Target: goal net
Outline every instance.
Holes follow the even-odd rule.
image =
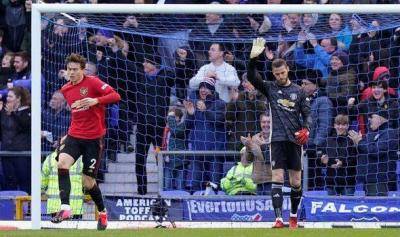
[[[107,133],[105,137],[106,147],[98,179],[109,210],[117,210],[110,220],[152,220],[151,207],[157,200],[158,193],[165,198],[175,220],[240,221],[270,221],[274,219],[269,197],[271,181],[269,152],[268,141],[262,145],[263,159],[247,165],[240,136],[255,135],[268,139],[274,122],[269,115],[269,101],[246,80],[252,39],[263,36],[267,41],[265,50],[257,60],[258,75],[264,80],[275,81],[271,68],[272,59],[284,58],[290,67],[289,76],[292,82],[302,86],[311,104],[310,140],[304,148],[303,161],[303,191],[318,196],[334,195],[351,196],[383,196],[394,195],[398,192],[400,176],[399,147],[399,93],[400,15],[388,14],[173,14],[62,14],[44,13],[42,17],[41,55],[42,65],[41,72],[45,79],[42,95],[42,129],[52,133],[42,143],[42,150],[52,151],[56,140],[67,130],[69,118],[67,106],[63,102],[63,115],[57,114],[51,102],[67,79],[65,75],[65,58],[71,53],[79,53],[87,58],[86,75],[96,75],[115,89],[122,97],[121,102],[107,108]],[[288,196],[283,207],[287,216],[290,205]],[[228,216],[214,214],[218,212],[237,214]],[[265,170],[265,174],[254,174],[256,170]],[[285,185],[290,189],[290,184],[285,180]]]

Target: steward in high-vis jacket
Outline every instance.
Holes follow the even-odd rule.
[[[41,187],[42,191],[47,197],[47,214],[56,214],[60,209],[61,201],[59,195],[58,174],[57,161],[56,159],[58,155],[56,150],[54,152],[48,155],[43,163],[42,168],[42,180]],[[69,170],[71,185],[70,204],[74,219],[82,217],[83,212],[83,201],[84,197],[82,183],[82,168],[83,166],[81,157],[75,163]]]

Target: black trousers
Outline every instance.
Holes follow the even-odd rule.
[[[147,192],[147,173],[146,168],[147,154],[151,143],[155,146],[162,146],[162,140],[163,132],[165,125],[161,123],[155,124],[142,124],[138,123],[137,128],[137,133],[136,137],[137,137],[136,143],[137,148],[136,159],[136,165],[135,165],[137,180],[138,190],[137,190],[140,195],[145,195]]]

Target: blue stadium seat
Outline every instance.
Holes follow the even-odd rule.
[[[218,191],[217,195],[225,195],[227,194],[223,191]]]
[[[400,191],[389,191],[388,193],[388,197],[400,197]]]
[[[0,211],[1,209],[0,216],[0,220],[15,220],[15,201],[14,201],[17,196],[28,196],[28,193],[27,193],[23,191],[16,190],[12,190],[10,191],[0,191]],[[24,207],[24,213],[28,212],[27,211],[27,204],[25,204]]]
[[[354,194],[354,196],[365,196],[365,191],[361,190],[356,190]]]
[[[320,190],[318,191],[307,191],[305,192],[305,196],[328,196],[328,192],[324,190]]]
[[[0,197],[5,198],[7,197],[14,198],[18,196],[28,196],[28,193],[24,192],[25,191],[15,190],[9,190],[5,191],[0,191]]]
[[[201,191],[197,191],[192,194],[195,196],[204,196],[205,194],[205,190],[199,190]],[[216,191],[212,191],[207,195],[210,196],[219,195],[221,194],[214,192]]]
[[[171,190],[167,191],[161,191],[160,193],[161,197],[167,198],[170,197],[188,196],[190,196],[190,193],[182,190]]]

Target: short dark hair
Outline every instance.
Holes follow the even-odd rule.
[[[338,42],[336,38],[335,37],[331,37],[333,38],[330,38],[330,42],[332,46],[337,47],[338,46]]]
[[[218,42],[214,42],[213,44],[212,42],[212,45],[215,44],[219,46],[219,49],[222,53],[223,51],[225,55],[226,48],[222,43]]]
[[[183,113],[181,109],[179,108],[175,108],[175,112],[174,110],[175,114],[175,116],[179,117],[177,118],[182,118],[183,117]]]
[[[86,58],[85,58],[82,56],[78,54],[72,53],[66,58],[66,65],[68,65],[70,63],[78,63],[80,64],[80,68],[83,69],[85,68],[86,64]]]
[[[23,61],[28,62],[30,62],[30,56],[28,52],[24,51],[19,51],[21,52],[18,52],[14,54],[14,58],[17,57],[21,57]]]
[[[288,66],[285,60],[280,58],[276,58],[278,59],[274,59],[272,63],[272,68],[278,68],[282,66],[288,67]]]

